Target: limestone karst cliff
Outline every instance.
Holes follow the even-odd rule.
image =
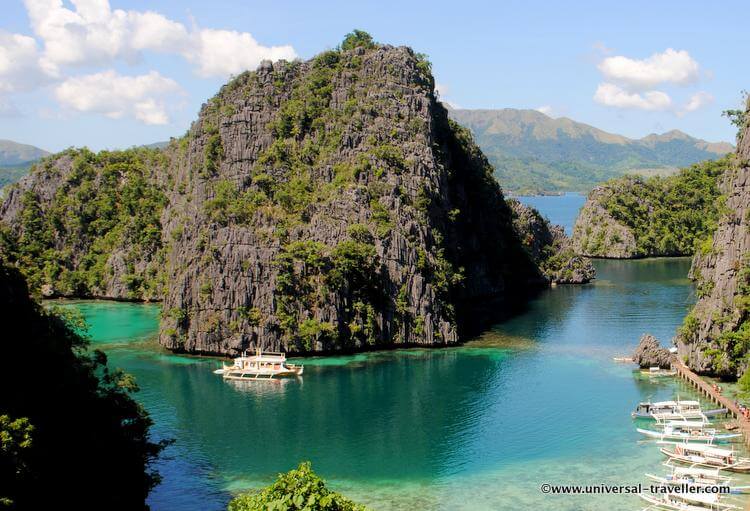
[[[534,208],[523,204],[518,199],[507,199],[513,213],[513,224],[522,244],[548,280],[553,284],[582,284],[591,281],[595,275],[595,269],[590,259],[577,255],[571,245],[571,238],[567,236],[562,226],[552,224]]]
[[[739,376],[745,371],[748,365],[746,358],[750,347],[750,326],[748,322],[750,311],[750,129],[745,121],[738,136],[737,152],[722,180],[721,217],[711,239],[694,258],[691,274],[696,282],[698,300],[693,310],[686,318],[676,338],[679,355],[696,371],[732,378]],[[749,119],[746,112],[744,119]]]
[[[574,226],[572,241],[573,249],[579,254],[591,257],[622,259],[661,256],[678,256],[693,255],[700,243],[704,242],[716,226],[718,212],[719,180],[729,166],[730,156],[716,160],[708,160],[683,169],[673,176],[644,178],[639,176],[629,176],[609,181],[591,190]]]
[[[3,247],[36,287],[50,294],[163,300],[160,342],[169,349],[194,353],[235,354],[248,347],[305,352],[364,349],[402,344],[452,344],[524,302],[527,295],[548,282],[518,238],[512,215],[489,164],[466,130],[449,120],[445,108],[436,100],[429,62],[408,48],[375,44],[361,34],[335,50],[325,52],[306,62],[264,62],[256,71],[243,73],[224,86],[204,107],[186,135],[162,150],[143,149],[95,154],[75,149],[47,159],[9,193],[1,209]]]

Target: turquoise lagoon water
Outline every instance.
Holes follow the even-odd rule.
[[[306,367],[303,379],[229,384],[211,372],[218,360],[176,356],[160,351],[154,340],[159,306],[103,302],[73,302],[89,320],[94,344],[108,352],[110,363],[135,375],[142,390],[137,396],[154,418],[154,437],[176,439],[157,465],[164,479],[149,498],[153,510],[221,510],[235,491],[270,483],[277,474],[306,459],[336,489],[378,510],[519,509],[555,510],[642,509],[634,496],[546,496],[539,491],[540,484],[635,484],[643,481],[643,472],[658,472],[661,459],[656,443],[641,442],[629,413],[639,400],[693,395],[677,381],[652,382],[633,372],[632,367],[612,363],[612,355],[630,352],[643,332],[651,332],[667,342],[694,300],[692,288],[686,277],[690,260],[597,261],[598,280],[587,286],[563,286],[543,292],[524,312],[463,346],[445,349],[414,349],[303,360]]]

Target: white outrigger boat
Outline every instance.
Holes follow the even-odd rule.
[[[264,352],[257,348],[255,355],[249,356],[247,351],[240,357],[235,358],[232,366],[224,364],[222,368],[214,371],[215,374],[221,374],[224,379],[235,380],[254,380],[301,376],[305,367],[301,365],[290,364],[286,362],[286,357],[285,353],[273,352]]]
[[[734,472],[743,473],[750,473],[750,459],[737,457],[734,450],[718,448],[708,444],[696,444],[695,443],[673,443],[673,449],[669,449],[665,447],[661,448],[661,452],[672,460],[694,466],[711,467]]]
[[[663,485],[682,487],[698,487],[702,488],[719,486],[728,487],[731,494],[742,494],[750,492],[750,486],[731,486],[731,478],[720,474],[720,469],[716,468],[715,469],[673,466],[665,463],[666,466],[672,469],[671,473],[662,476],[646,473],[646,477]]]
[[[643,402],[639,403],[635,411],[630,414],[634,418],[639,418],[652,419],[664,421],[671,420],[677,420],[681,421],[692,420],[700,420],[706,422],[708,417],[724,414],[728,411],[724,408],[708,410],[702,410],[699,401],[683,400],[675,400],[677,401]]]
[[[666,510],[685,511],[704,511],[709,510],[720,511],[737,510],[741,509],[739,506],[721,501],[721,497],[717,494],[689,493],[675,493],[653,494],[642,493],[638,495],[651,505],[642,511]]]
[[[641,428],[637,428],[638,432],[650,438],[661,440],[678,440],[713,443],[716,442],[725,442],[731,439],[743,436],[739,433],[720,433],[714,428],[709,428],[709,423],[702,421],[668,421],[657,423],[663,428],[659,431]]]
[[[657,366],[655,367],[651,367],[647,369],[642,369],[641,374],[646,376],[653,377],[669,377],[674,376],[677,374],[676,370],[668,369],[663,369]]]

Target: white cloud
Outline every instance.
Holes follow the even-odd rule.
[[[259,44],[249,33],[224,30],[203,29],[192,35],[192,43],[183,54],[187,60],[194,63],[197,67],[197,73],[202,76],[228,76],[232,74],[238,74],[248,69],[255,69],[261,61],[266,59],[273,61],[282,59],[291,60],[297,56],[292,46],[278,46],[266,47]]]
[[[625,90],[617,85],[610,83],[602,83],[598,87],[594,96],[595,101],[606,106],[610,106],[620,108],[629,108],[653,111],[668,110],[672,105],[672,101],[669,95],[660,91],[649,91],[642,93],[629,92]]]
[[[0,94],[7,93],[28,91],[46,82],[49,78],[42,70],[39,64],[39,55],[36,41],[31,37],[23,35],[10,33],[0,30]]]
[[[549,105],[543,105],[536,108],[537,111],[544,114],[548,116],[552,116],[553,108]]]
[[[450,92],[450,88],[446,83],[436,82],[434,87],[436,96],[440,102],[449,107],[453,109],[461,109],[462,107],[456,103],[448,99],[447,95],[448,96]]]
[[[224,77],[257,67],[261,60],[295,59],[296,54],[292,46],[262,46],[249,33],[233,31],[195,28],[190,31],[182,24],[151,11],[127,11],[119,9],[112,10],[108,0],[71,0],[75,10],[67,9],[61,0],[24,0],[35,33],[44,43],[42,63],[49,73],[58,74],[62,66],[107,65],[118,59],[132,62],[138,59],[142,51],[152,51],[180,55],[193,64],[198,75]]]
[[[683,112],[691,112],[699,109],[713,102],[714,99],[712,95],[704,91],[699,91],[690,97],[688,101],[683,108]]]
[[[656,53],[649,57],[641,60],[620,56],[607,57],[597,66],[607,80],[618,84],[630,90],[637,91],[649,90],[660,84],[668,83],[680,85],[684,85],[695,82],[700,76],[698,63],[684,50],[679,51],[669,48],[662,53]]]
[[[155,71],[139,76],[122,76],[111,70],[100,73],[67,79],[55,88],[54,94],[57,100],[64,106],[80,112],[98,113],[116,119],[128,116],[150,125],[165,124],[169,122],[167,100],[181,94],[182,90],[175,81],[164,77]]]

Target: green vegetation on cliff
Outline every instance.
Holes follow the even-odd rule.
[[[12,509],[94,509],[143,510],[149,490],[158,482],[158,475],[148,468],[163,446],[151,442],[148,437],[151,422],[144,410],[129,394],[137,389],[132,377],[107,367],[106,356],[100,351],[87,351],[87,342],[78,332],[82,326],[80,318],[59,315],[56,311],[47,310],[31,299],[22,275],[0,258],[0,318],[4,327],[3,355],[0,359],[0,384],[4,390],[0,395],[0,506]]]
[[[730,158],[726,157],[716,161],[706,161],[681,170],[677,175],[668,177],[654,177],[649,179],[625,178],[621,181],[623,193],[615,193],[604,204],[605,209],[617,220],[631,229],[635,236],[638,255],[688,255],[694,253],[697,245],[706,239],[716,227],[719,205],[717,201],[720,195],[718,181],[729,165]],[[613,183],[609,185],[619,187]]]
[[[0,234],[0,249],[23,270],[31,288],[36,292],[46,288],[45,293],[75,296],[104,296],[110,288],[123,288],[122,297],[138,299],[159,297],[164,276],[159,271],[163,255],[160,216],[167,199],[157,185],[155,174],[166,167],[166,159],[160,151],[141,148],[122,151],[103,151],[97,154],[85,149],[70,149],[54,157],[43,160],[34,171],[45,176],[45,181],[54,181],[55,185],[24,190],[21,199],[20,224],[17,230],[4,229]],[[120,265],[124,269],[120,282],[112,282],[112,265]],[[52,194],[51,207],[42,209],[41,194]]]
[[[736,156],[727,160],[721,183],[722,194],[717,202],[715,226],[700,246],[693,259],[691,274],[696,283],[697,303],[685,318],[676,338],[679,353],[690,367],[699,372],[733,380],[743,375],[741,385],[747,386],[750,377],[747,373],[750,366],[750,251],[750,196],[747,185],[750,172],[750,103],[744,93],[745,109],[726,111],[726,115],[738,129]]]
[[[159,151],[145,148],[94,154],[86,150],[70,150],[42,161],[24,182],[10,188],[1,208],[3,249],[41,294],[165,300],[159,342],[173,350],[192,352],[234,354],[254,346],[299,352],[366,349],[378,345],[455,343],[501,313],[510,300],[546,283],[514,232],[512,216],[489,164],[468,131],[449,119],[445,108],[436,100],[430,62],[412,49],[375,43],[365,32],[354,31],[337,47],[306,61],[268,62],[229,81],[204,107],[186,134]]]
[[[597,257],[635,257],[691,255],[702,246],[716,227],[723,201],[720,195],[719,184],[721,177],[730,165],[731,156],[714,161],[706,161],[681,170],[678,174],[666,177],[641,178],[637,176],[625,177],[610,181],[592,191],[578,218],[574,231],[574,242],[579,253]]]
[[[295,469],[279,475],[276,481],[270,486],[259,491],[240,495],[234,498],[228,505],[228,511],[268,511],[272,510],[285,511],[366,511],[366,507],[354,503],[340,494],[329,489],[323,480],[313,472],[309,462],[303,462]]]
[[[524,205],[516,199],[506,199],[513,213],[513,224],[522,244],[545,276],[551,283],[560,284],[577,284],[589,282],[595,275],[595,270],[590,260],[576,254],[571,245],[571,241],[561,226],[553,225],[534,208]]]

